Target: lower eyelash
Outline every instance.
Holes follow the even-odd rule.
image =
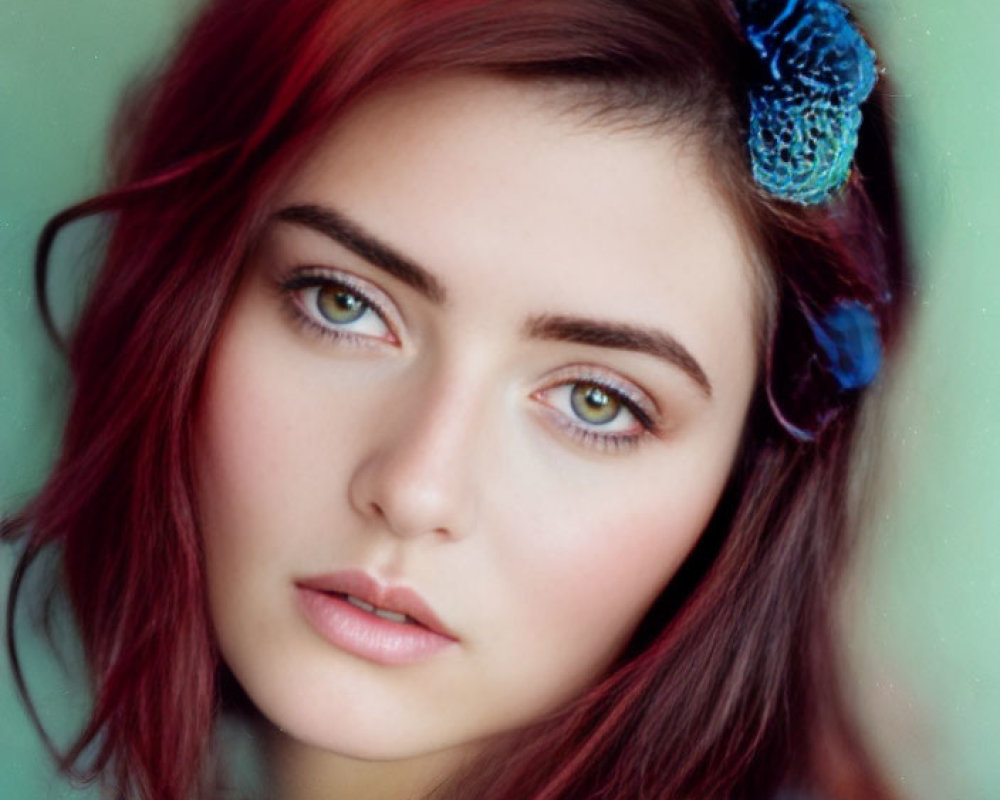
[[[593,448],[602,453],[616,453],[633,450],[639,445],[640,441],[648,432],[644,430],[640,433],[630,434],[603,434],[592,431],[580,430],[577,435],[583,444]]]
[[[544,407],[554,424],[558,427],[567,435],[582,445],[602,453],[617,453],[633,449],[639,445],[642,439],[652,432],[638,416],[639,421],[643,429],[634,433],[602,433],[598,431],[586,428],[570,420],[562,413],[551,407]],[[618,399],[631,411],[625,399]]]
[[[305,334],[327,341],[349,342],[352,346],[375,348],[385,344],[379,340],[334,328],[328,328],[317,323],[302,311],[294,300],[287,294],[283,297],[282,308],[293,324]]]
[[[282,299],[281,308],[290,321],[301,331],[310,335],[326,339],[342,339],[344,334],[336,329],[327,328],[318,324],[303,312],[295,301],[291,294],[291,290],[282,288]]]

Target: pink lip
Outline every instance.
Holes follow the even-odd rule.
[[[300,608],[313,628],[335,646],[373,662],[390,665],[408,664],[422,660],[455,643],[458,639],[445,626],[419,594],[409,588],[385,586],[364,572],[349,570],[298,580],[295,584]],[[378,608],[408,616],[413,622],[401,623],[379,617],[346,602],[347,593]]]

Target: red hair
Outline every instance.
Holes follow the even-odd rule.
[[[726,0],[215,0],[197,17],[161,76],[143,93],[132,96],[119,121],[114,189],[56,216],[43,231],[37,261],[43,316],[52,328],[44,297],[46,258],[57,232],[72,219],[100,212],[114,215],[106,257],[68,351],[75,387],[60,459],[38,498],[3,530],[26,538],[26,549],[12,585],[7,630],[19,681],[11,624],[24,574],[37,553],[54,545],[93,677],[94,712],[60,767],[82,779],[104,778],[124,796],[154,800],[210,796],[211,741],[219,699],[219,659],[211,636],[191,466],[193,413],[210,349],[272,194],[344,109],[381,86],[422,74],[466,69],[577,86],[601,114],[684,124],[712,152],[718,180],[755,239],[774,288],[767,328],[772,364],[768,379],[777,396],[797,403],[801,342],[795,304],[848,292],[878,305],[883,339],[891,346],[902,320],[907,274],[882,89],[866,104],[856,175],[832,210],[791,207],[762,197],[748,174],[743,131],[749,52]],[[762,385],[749,416],[740,458],[713,521],[614,669],[593,689],[556,715],[499,743],[483,762],[441,791],[447,796],[560,800],[690,797],[761,798],[788,784],[820,789],[829,797],[882,799],[888,796],[849,721],[839,688],[832,601],[857,522],[851,480],[860,400],[821,383],[808,391],[834,400],[839,412],[813,443],[796,442],[773,420]]]

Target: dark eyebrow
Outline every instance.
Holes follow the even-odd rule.
[[[273,215],[273,219],[305,226],[321,233],[350,250],[372,265],[385,271],[416,290],[434,302],[440,304],[446,300],[445,289],[431,273],[366,231],[358,224],[332,208],[311,204],[287,206]]]
[[[712,393],[712,386],[702,367],[686,348],[672,336],[659,330],[569,316],[545,315],[529,319],[525,330],[529,337],[556,341],[566,341],[588,345],[646,353],[666,361],[689,376],[708,398]]]

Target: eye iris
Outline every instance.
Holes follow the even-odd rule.
[[[365,301],[352,292],[340,287],[323,287],[318,290],[317,301],[318,309],[324,318],[334,323],[341,324],[346,324],[357,320],[365,313],[369,306]]]
[[[599,386],[592,384],[577,384],[573,389],[571,395],[571,405],[574,412],[580,419],[591,424],[601,425],[609,423],[617,417],[621,408],[620,402]]]

